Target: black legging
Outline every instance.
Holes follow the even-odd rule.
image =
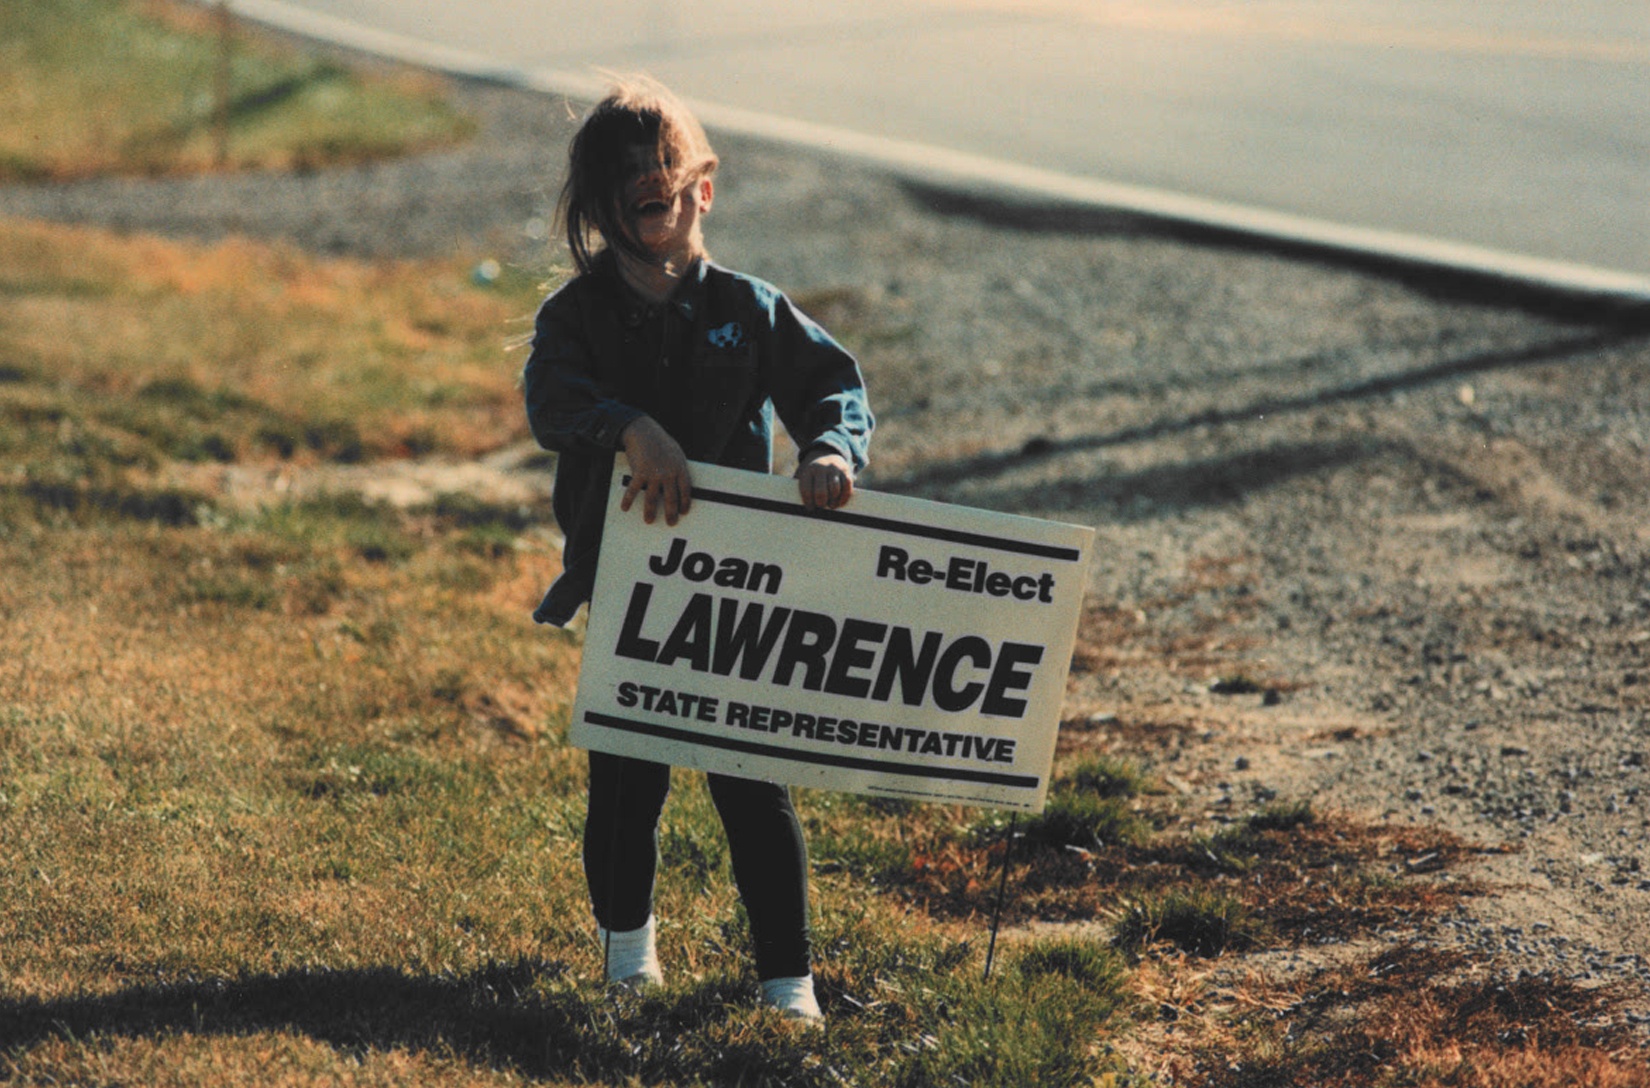
[[[734,878],[748,915],[759,978],[799,977],[809,973],[806,846],[787,788],[771,783],[709,773],[709,790],[727,836]],[[583,845],[583,860],[596,920],[608,930],[623,932],[642,927],[652,912],[659,818],[670,784],[670,766],[593,751],[589,753],[589,805]]]

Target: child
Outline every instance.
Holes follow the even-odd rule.
[[[858,364],[831,337],[770,285],[711,264],[702,241],[702,220],[712,206],[717,159],[696,119],[667,91],[649,80],[621,82],[585,117],[573,140],[559,211],[577,274],[543,303],[524,376],[527,415],[538,442],[559,453],[552,506],[565,535],[563,570],[534,615],[539,622],[565,625],[591,594],[615,452],[623,450],[631,479],[619,504],[627,513],[639,495],[643,521],[675,524],[692,506],[689,460],[770,472],[774,410],[797,445],[799,497],[808,508],[838,508],[851,499],[873,425]],[[789,792],[778,784],[710,774],[709,789],[728,838],[734,877],[748,915],[763,998],[790,1017],[819,1020],[809,961],[806,851]],[[583,856],[591,901],[606,954],[608,979],[636,987],[661,983],[652,911],[657,824],[669,785],[669,766],[592,751],[589,755],[589,804]]]

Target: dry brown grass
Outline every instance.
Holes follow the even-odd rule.
[[[1015,895],[1006,910],[1012,920],[1088,920],[1113,915],[1120,905],[1190,889],[1227,898],[1264,923],[1268,944],[1312,943],[1356,937],[1387,925],[1421,922],[1450,908],[1462,898],[1489,890],[1471,879],[1436,880],[1437,872],[1456,867],[1474,852],[1471,845],[1437,829],[1366,824],[1343,814],[1312,816],[1304,825],[1265,828],[1265,811],[1217,836],[1190,837],[1173,831],[1148,832],[1153,823],[1167,827],[1169,802],[1136,799],[1097,814],[1099,832],[1083,841],[1046,833],[1035,820],[1022,825],[1011,863]],[[944,917],[979,917],[991,914],[1004,855],[1005,820],[959,839],[955,825],[936,820],[920,831],[908,826],[900,833],[901,851],[890,853],[886,879],[927,912]],[[1056,804],[1042,821],[1059,812]],[[1140,823],[1126,822],[1131,811]]]
[[[51,437],[84,480],[91,462],[155,466],[167,460],[347,459],[439,452],[470,456],[524,436],[513,363],[503,346],[527,330],[537,285],[517,280],[494,292],[471,288],[457,263],[314,263],[292,249],[233,239],[214,246],[180,245],[149,238],[126,239],[96,230],[12,222],[0,224],[0,292],[8,300],[0,331],[9,420],[57,427]],[[15,433],[0,441],[15,469],[24,454]],[[31,452],[28,457],[43,473],[51,460]]]
[[[1415,946],[1396,946],[1315,971],[1283,985],[1252,975],[1239,983],[1203,975],[1197,985],[1174,991],[1160,982],[1161,1008],[1176,1010],[1132,1045],[1167,1044],[1168,1054],[1151,1065],[1175,1083],[1221,1088],[1292,1086],[1319,1088],[1515,1088],[1572,1088],[1579,1085],[1632,1088],[1650,1083],[1639,1036],[1616,1014],[1627,993],[1621,986],[1590,988],[1544,974],[1509,978],[1468,955]],[[1215,1006],[1227,1010],[1223,1016],[1185,1016],[1178,1013]]]

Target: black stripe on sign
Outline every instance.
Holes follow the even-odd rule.
[[[623,718],[588,710],[584,720],[591,724],[636,734],[690,743],[753,755],[772,756],[790,761],[926,778],[1033,789],[1039,785],[1039,779],[1033,776],[978,770],[942,768],[919,765],[892,763],[861,757],[800,751],[736,738],[697,733],[666,726]]]
[[[1081,551],[1076,548],[1017,540],[985,534],[917,524],[909,522],[840,510],[810,510],[791,502],[772,500],[695,486],[691,491],[693,499],[798,517],[825,519],[866,528],[964,545],[990,548],[995,550],[1075,563],[1081,558]],[[628,484],[628,476],[621,482]]]

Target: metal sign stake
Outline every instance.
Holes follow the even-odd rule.
[[[1018,812],[1013,812],[1011,816],[996,900],[993,911],[988,949],[985,961],[983,978],[988,981],[992,970],[996,945],[1006,893],[1006,888],[1017,832]]]

